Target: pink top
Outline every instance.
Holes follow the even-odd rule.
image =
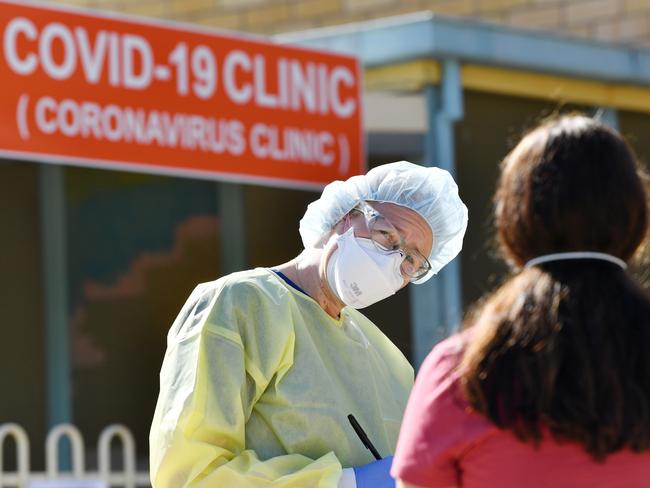
[[[408,483],[424,487],[503,488],[515,487],[538,488],[579,488],[583,487],[614,488],[650,488],[650,450],[638,455],[627,450],[610,455],[603,464],[596,463],[578,444],[555,442],[547,431],[538,450],[532,444],[519,442],[510,431],[500,430],[484,417],[471,410],[460,389],[459,374],[456,368],[462,356],[467,333],[453,336],[437,345],[423,363],[407,406],[391,471],[392,476]]]

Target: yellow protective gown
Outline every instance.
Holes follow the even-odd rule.
[[[160,376],[160,393],[150,433],[150,468],[153,488],[211,487],[239,488],[254,487],[337,487],[343,468],[363,465],[374,460],[350,426],[346,415],[353,413],[383,457],[393,453],[402,416],[413,381],[413,369],[402,354],[376,326],[355,309],[345,308],[339,320],[333,319],[311,298],[288,285],[272,271],[262,268],[230,275],[214,282],[199,285],[190,296],[168,334],[168,345]]]

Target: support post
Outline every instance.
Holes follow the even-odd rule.
[[[410,290],[413,362],[417,369],[433,346],[456,330],[462,317],[460,262],[456,257],[435,276],[426,283],[419,285],[412,285]],[[428,127],[425,139],[424,156],[424,165],[441,167],[456,177],[454,143],[454,123],[463,117],[463,105],[462,86],[460,76],[460,66],[457,60],[448,60],[443,63],[443,72],[440,86],[428,85],[425,89],[428,118]]]
[[[617,109],[609,107],[600,107],[596,108],[594,117],[599,120],[606,125],[617,131],[619,130],[619,120],[618,113]]]
[[[244,189],[241,184],[223,183],[218,183],[218,207],[220,227],[221,253],[221,267],[223,275],[246,269],[248,265],[248,259],[245,220],[245,200]]]
[[[43,164],[40,169],[41,233],[44,286],[44,307],[47,396],[47,422],[50,429],[59,424],[72,422],[71,367],[68,282],[67,267],[66,218],[64,175],[64,167],[55,165]],[[60,458],[60,469],[68,469],[70,465],[70,452],[65,445]]]

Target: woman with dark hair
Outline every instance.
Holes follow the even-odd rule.
[[[492,487],[650,487],[650,297],[626,271],[626,264],[643,242],[648,227],[647,196],[635,155],[618,133],[585,116],[569,115],[545,122],[524,137],[505,159],[495,199],[496,225],[499,247],[515,274],[499,288],[467,324],[466,330],[437,345],[423,364],[407,407],[391,473],[402,486],[483,488]]]

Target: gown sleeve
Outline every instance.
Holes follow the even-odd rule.
[[[273,301],[247,283],[228,283],[227,279],[223,283],[200,285],[191,295],[169,332],[167,349],[160,375],[160,392],[150,434],[150,469],[153,488],[228,487],[337,487],[343,468],[332,451],[316,460],[299,454],[289,454],[262,460],[245,445],[245,427],[255,404],[271,381],[283,375],[293,362],[294,331],[283,322],[282,310],[273,309]],[[260,340],[254,329],[260,326],[271,326],[277,329],[271,334],[272,340]]]

